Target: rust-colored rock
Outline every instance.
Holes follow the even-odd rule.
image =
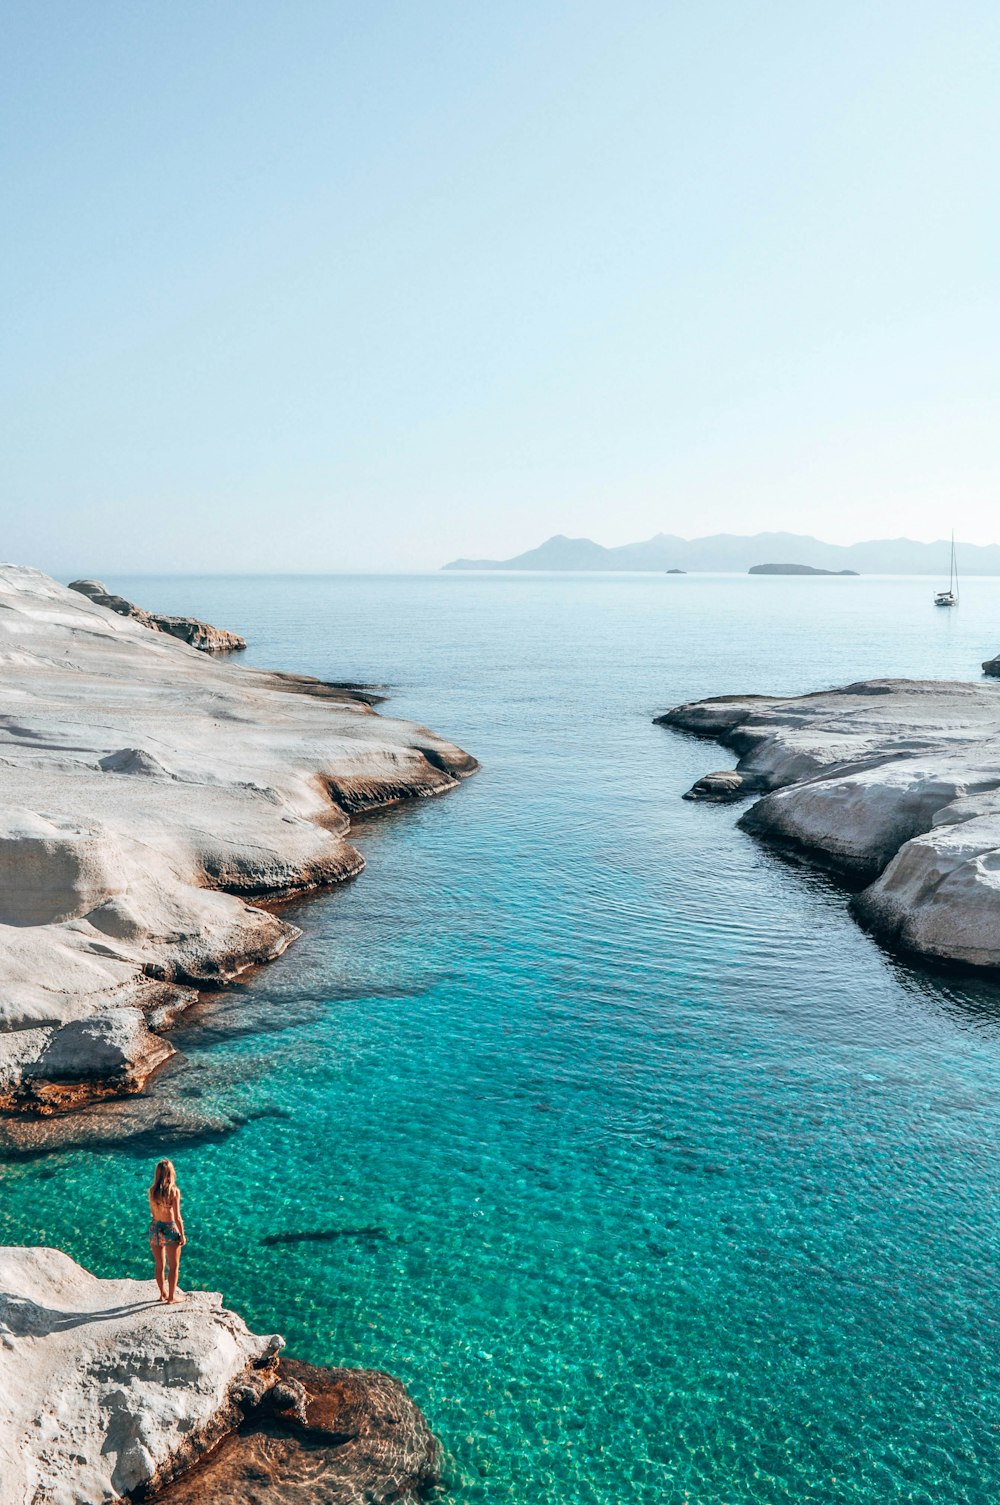
[[[156,1505],[359,1505],[401,1505],[426,1499],[440,1486],[439,1448],[423,1417],[401,1383],[380,1371],[321,1368],[282,1358],[274,1386],[267,1391],[258,1410],[202,1460],[153,1497]]]

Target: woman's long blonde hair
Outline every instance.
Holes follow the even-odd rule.
[[[170,1159],[161,1159],[156,1165],[153,1181],[149,1189],[149,1196],[151,1201],[157,1204],[169,1203],[174,1193],[177,1189],[177,1181],[175,1167]]]

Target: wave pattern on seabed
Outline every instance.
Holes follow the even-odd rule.
[[[173,1149],[186,1194],[188,1281],[217,1288],[260,1330],[284,1330],[293,1352],[312,1361],[376,1365],[402,1376],[447,1446],[453,1499],[569,1505],[995,1501],[1000,1485],[996,1286],[1000,1040],[1000,989],[921,973],[893,960],[851,922],[838,884],[770,854],[736,829],[733,808],[691,806],[678,798],[699,774],[728,760],[717,747],[651,726],[652,715],[677,701],[727,691],[797,692],[876,675],[971,677],[998,648],[997,581],[965,581],[959,612],[934,612],[932,580],[450,575],[406,578],[111,580],[110,585],[151,608],[194,613],[247,634],[250,663],[393,686],[387,711],[422,719],[481,758],[484,770],[455,794],[371,819],[357,833],[369,867],[357,883],[297,907],[305,935],[283,960],[199,1015],[177,1036],[186,1057],[158,1089],[242,1128]],[[146,1272],[142,1194],[156,1147],[58,1154],[2,1168],[0,1238],[59,1244],[100,1274]]]

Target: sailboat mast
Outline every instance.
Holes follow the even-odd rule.
[[[954,529],[951,530],[950,562],[949,567],[949,587],[947,591],[942,590],[935,593],[935,605],[942,607],[952,607],[958,604],[958,576]]]
[[[957,571],[957,563],[955,550],[954,531],[952,529],[951,544],[951,564],[952,584],[951,588],[957,597],[958,578]]]

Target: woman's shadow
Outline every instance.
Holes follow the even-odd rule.
[[[46,1336],[52,1333],[125,1316],[146,1309],[160,1306],[159,1300],[139,1301],[99,1310],[80,1312],[67,1312],[47,1307],[21,1296],[6,1292],[0,1292],[0,1334],[12,1337]]]

